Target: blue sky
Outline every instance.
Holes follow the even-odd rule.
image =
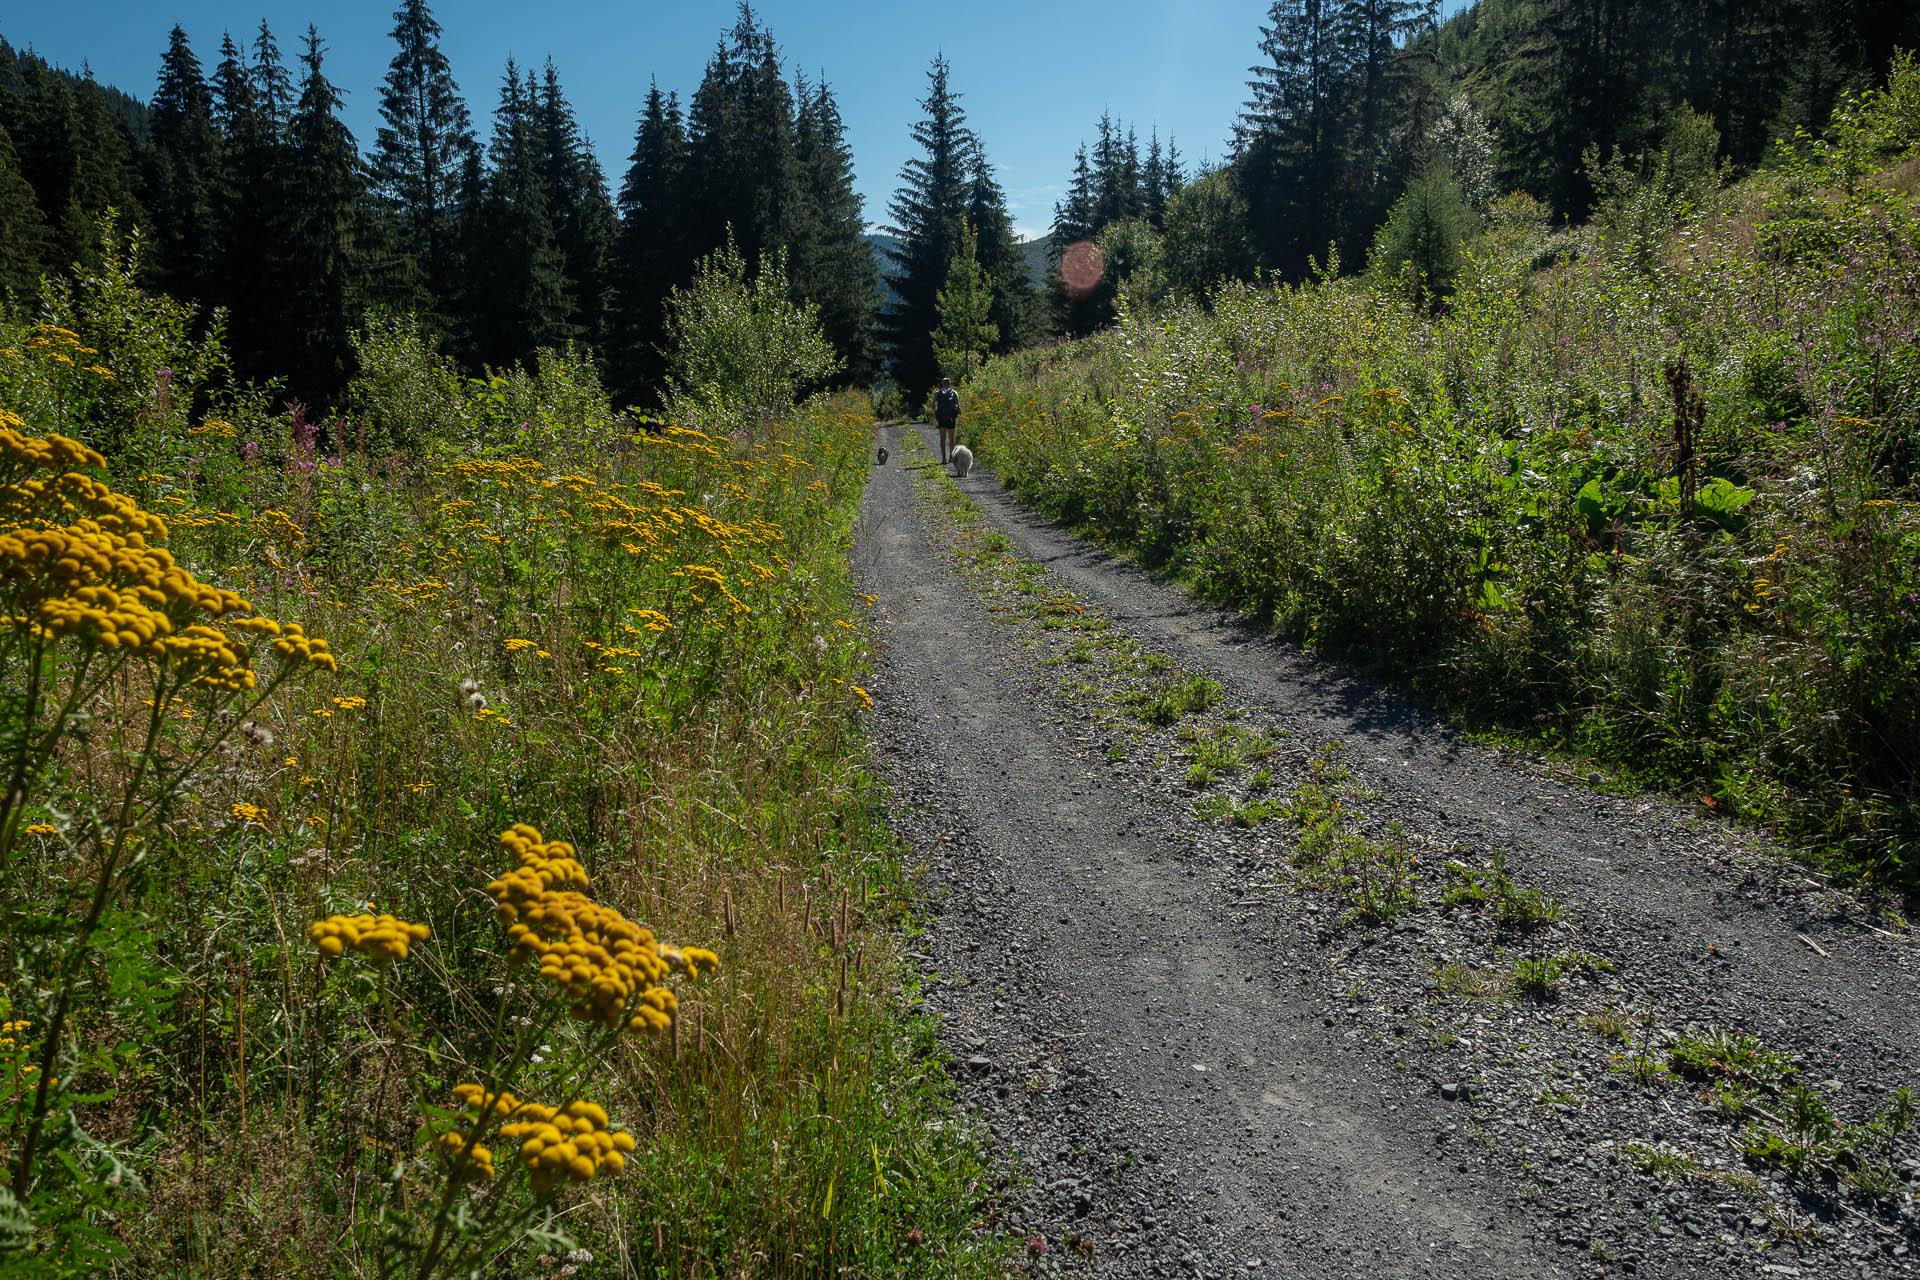
[[[826,78],[842,106],[870,225],[881,226],[902,165],[914,149],[908,135],[932,56],[944,51],[971,125],[981,134],[1022,234],[1041,234],[1071,169],[1073,154],[1105,109],[1140,129],[1174,135],[1188,164],[1222,157],[1268,5],[1257,0],[1108,0],[1099,6],[990,0],[935,4],[912,0],[849,0],[833,4],[769,0],[754,7],[782,45],[789,65]],[[616,189],[650,78],[687,97],[736,10],[731,1],[440,0],[433,9],[446,30],[442,46],[479,125],[486,125],[507,55],[537,67],[550,57]],[[144,98],[151,95],[171,25],[184,26],[203,65],[212,70],[223,29],[247,39],[265,16],[291,62],[310,21],[328,44],[327,72],[346,94],[346,119],[365,149],[377,125],[378,88],[391,54],[392,0],[336,0],[326,5],[278,0],[62,0],[18,7],[0,20],[0,36],[69,68],[88,62],[99,79]]]

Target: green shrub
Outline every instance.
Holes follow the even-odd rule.
[[[669,416],[713,435],[787,414],[803,392],[822,384],[838,370],[839,360],[822,328],[816,305],[792,301],[784,251],[769,254],[750,277],[744,258],[729,236],[727,243],[699,262],[693,283],[674,290],[669,301],[668,334]]]
[[[1451,171],[1443,167],[1430,167],[1412,180],[1376,236],[1369,262],[1370,272],[1397,285],[1417,301],[1433,305],[1451,295],[1459,271],[1463,244],[1479,226]]]

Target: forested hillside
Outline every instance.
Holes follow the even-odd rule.
[[[1778,139],[1821,134],[1844,96],[1881,84],[1895,49],[1920,44],[1920,14],[1904,4],[1783,0],[1752,4],[1645,4],[1630,0],[1483,0],[1441,23],[1435,0],[1281,0],[1268,11],[1229,160],[1213,172],[1184,175],[1177,148],[1152,138],[1143,156],[1136,131],[1102,118],[1091,150],[1082,147],[1055,215],[1051,252],[1057,264],[1075,242],[1096,242],[1110,271],[1080,269],[1052,289],[1055,328],[1084,334],[1112,321],[1116,279],[1143,269],[1163,291],[1198,300],[1228,280],[1251,280],[1270,272],[1294,282],[1323,267],[1355,271],[1365,266],[1377,235],[1403,194],[1447,188],[1446,208],[1482,218],[1497,195],[1521,190],[1540,202],[1555,223],[1586,221],[1603,195],[1601,172],[1617,156],[1630,168],[1678,143],[1701,115],[1717,129],[1709,164],[1725,161],[1738,173],[1765,163]]]

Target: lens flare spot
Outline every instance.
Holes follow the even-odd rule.
[[[1105,274],[1106,262],[1104,253],[1094,241],[1084,239],[1071,244],[1062,255],[1059,266],[1061,280],[1068,293],[1077,298],[1083,298],[1091,294]]]

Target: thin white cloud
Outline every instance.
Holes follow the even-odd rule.
[[[1050,183],[1037,186],[1031,186],[1008,192],[1006,196],[1007,206],[1010,213],[1017,214],[1038,209],[1050,215],[1054,204],[1058,201],[1065,191],[1064,183]]]

